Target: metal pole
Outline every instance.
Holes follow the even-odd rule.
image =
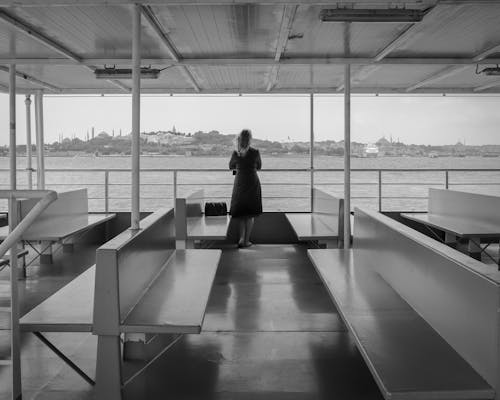
[[[105,206],[105,213],[108,213],[109,211],[109,171],[105,171],[105,175],[104,177],[105,181],[104,183],[105,187],[104,188]]]
[[[44,129],[43,112],[43,91],[38,91],[35,96],[35,108],[36,130],[36,141],[37,163],[37,189],[41,190],[45,190],[45,178],[44,155],[44,134],[43,127]]]
[[[351,140],[350,136],[351,120],[351,104],[350,100],[351,90],[351,73],[350,64],[345,64],[344,83],[344,249],[348,249],[350,246],[350,182],[350,167],[350,144]]]
[[[314,210],[314,153],[314,95],[312,92],[310,95],[310,170],[311,168],[310,175],[310,207],[312,213]]]
[[[132,48],[132,59],[133,63],[132,78],[132,156],[132,188],[131,211],[131,230],[138,230],[140,226],[140,76],[141,56],[140,52],[141,44],[141,10],[140,5],[134,3],[133,10],[132,33],[133,33]]]
[[[13,63],[9,68],[9,129],[10,135],[9,139],[10,171],[10,186],[11,190],[16,190],[17,182],[17,177],[16,170],[17,166],[16,153],[16,67]]]
[[[26,166],[27,173],[28,189],[31,190],[33,189],[32,174],[32,155],[31,132],[31,100],[30,95],[26,95],[25,103],[26,107],[26,148],[27,168]]]
[[[449,189],[449,172],[447,169],[445,172],[445,188],[448,189]]]
[[[179,171],[175,170],[173,172],[173,206],[175,207],[177,196],[177,178],[178,180],[177,172]]]
[[[383,211],[382,210],[382,172],[380,169],[378,172],[378,204],[379,212]]]

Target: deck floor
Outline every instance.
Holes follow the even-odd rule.
[[[224,249],[221,263],[210,298],[202,334],[198,335],[186,335],[156,361],[127,391],[127,399],[162,399],[239,400],[382,399],[382,396],[307,257],[305,246],[257,245],[247,249]],[[93,389],[31,334],[22,334],[22,349],[23,399],[81,400],[93,399]],[[29,270],[28,279],[19,283],[23,314],[28,311],[75,276],[94,263],[95,246],[77,246],[74,254],[56,253],[54,265],[33,266]],[[95,373],[96,337],[89,334],[71,333],[54,333],[45,335],[58,346],[92,377]],[[0,370],[0,400],[9,398],[1,392],[8,386],[7,370]],[[6,350],[4,333],[0,333],[0,352]],[[6,279],[6,270],[0,272],[0,279]]]

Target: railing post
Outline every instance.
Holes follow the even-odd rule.
[[[311,168],[310,175],[310,209],[312,213],[314,210],[314,201],[313,197],[314,187],[314,95],[312,92],[310,95],[310,170]]]
[[[108,213],[109,211],[109,171],[107,170],[105,171],[104,180],[104,194],[105,206],[104,204],[105,213]]]
[[[447,169],[445,172],[445,189],[449,189],[449,172]]]
[[[378,172],[378,211],[381,212],[382,210],[382,170],[379,169]]]
[[[174,170],[173,173],[173,206],[175,207],[177,195],[177,170]]]

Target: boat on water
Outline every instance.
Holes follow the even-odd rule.
[[[363,150],[363,157],[370,158],[374,158],[378,157],[379,153],[379,149],[377,145],[372,143],[370,143],[366,145]]]

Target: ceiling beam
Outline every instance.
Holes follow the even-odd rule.
[[[20,7],[35,6],[40,6],[49,7],[56,6],[87,5],[98,6],[104,4],[108,6],[117,5],[131,5],[135,4],[154,5],[164,6],[166,4],[165,0],[67,0],[0,0],[0,6],[5,7],[22,6]],[[344,3],[352,4],[353,0],[348,1],[330,0],[245,0],[241,3],[248,4],[265,4],[274,5],[278,4],[317,5],[331,6],[334,7]],[[178,6],[179,5],[233,5],[238,4],[238,1],[232,0],[169,0],[168,5]],[[440,3],[454,5],[483,5],[498,4],[498,0],[440,0]],[[436,3],[436,0],[424,0],[424,2],[417,0],[406,0],[400,2],[400,4],[417,7],[427,6]],[[367,6],[387,6],[388,0],[363,0],[362,3]],[[397,4],[394,0],[391,4]]]
[[[16,69],[16,76],[29,82],[47,89],[51,91],[51,92],[60,93],[62,92],[62,89],[54,85],[47,82],[41,80],[23,72]],[[9,68],[4,66],[0,66],[0,71],[4,72],[9,73]]]
[[[441,80],[465,70],[469,66],[451,66],[441,70],[427,78],[409,87],[408,87],[407,91],[410,92],[416,89],[434,82]],[[479,62],[485,60],[489,55],[500,51],[500,45],[497,45],[482,51],[471,59],[474,61]]]
[[[268,75],[268,81],[267,85],[266,90],[269,91],[276,85],[278,79],[279,69],[279,64],[281,57],[285,50],[292,28],[293,22],[298,6],[285,5],[283,8],[283,13],[279,31],[278,30],[278,34],[274,59],[277,65],[273,65]]]
[[[154,13],[154,12],[150,6],[146,6],[142,5],[141,8],[142,13],[149,25],[155,32],[160,39],[169,56],[174,62],[178,63],[181,59],[178,53],[170,39],[168,34]],[[200,87],[193,75],[188,66],[184,65],[180,65],[180,70],[182,74],[188,82],[195,90],[195,91],[200,92]]]
[[[233,95],[237,96],[240,94],[285,94],[310,95],[311,91],[321,94],[327,94],[335,96],[342,96],[336,92],[336,87],[325,87],[321,88],[317,87],[294,87],[273,89],[270,93],[265,88],[255,89],[244,88],[232,89],[207,89],[197,92],[191,88],[179,89],[164,87],[156,88],[141,88],[141,93],[146,94],[160,94],[168,96],[172,94],[185,95]],[[371,87],[370,86],[353,88],[353,93],[369,95],[389,94],[393,94],[405,96],[430,95],[481,95],[472,88],[421,88],[416,90],[410,94],[407,93],[405,87],[396,88],[378,87]],[[74,88],[70,89],[64,88],[62,94],[92,94],[96,95],[107,94],[121,95],[123,92],[113,88]],[[494,86],[488,91],[484,91],[480,94],[491,94],[500,97],[500,86]],[[30,89],[23,89],[22,94],[28,93],[32,93],[36,90]]]
[[[444,68],[444,69],[436,73],[425,79],[418,82],[411,86],[406,89],[407,92],[411,92],[419,88],[446,78],[464,70],[469,66],[459,66],[461,67],[453,66]]]
[[[83,63],[83,59],[75,53],[40,32],[34,27],[7,12],[7,11],[0,9],[0,20],[17,30],[30,37],[47,47],[58,53],[77,64],[82,65],[93,72],[97,67]],[[128,92],[131,90],[126,85],[116,80],[108,80],[108,82]]]
[[[142,61],[145,64],[165,66],[176,66],[183,65],[192,67],[195,66],[245,66],[260,65],[271,66],[276,64],[283,65],[296,65],[300,66],[317,65],[343,65],[347,64],[358,65],[466,65],[474,65],[478,64],[483,65],[500,63],[500,58],[486,59],[476,61],[472,58],[452,58],[444,56],[437,56],[433,57],[387,57],[376,63],[373,58],[363,57],[337,57],[281,58],[278,63],[272,58],[184,58],[176,62],[169,58],[143,58]],[[77,63],[65,58],[18,58],[10,56],[0,57],[0,64],[6,65],[10,64],[25,65],[77,65],[88,66],[109,64],[122,65],[131,65],[131,58],[92,58],[82,59],[81,63]]]
[[[496,45],[488,49],[483,51],[474,57],[473,60],[477,62],[485,60],[489,55],[497,53],[500,53],[500,44],[498,45]]]
[[[500,80],[496,80],[498,81],[494,81],[474,88],[473,91],[477,93],[485,90],[493,88],[500,87]]]

